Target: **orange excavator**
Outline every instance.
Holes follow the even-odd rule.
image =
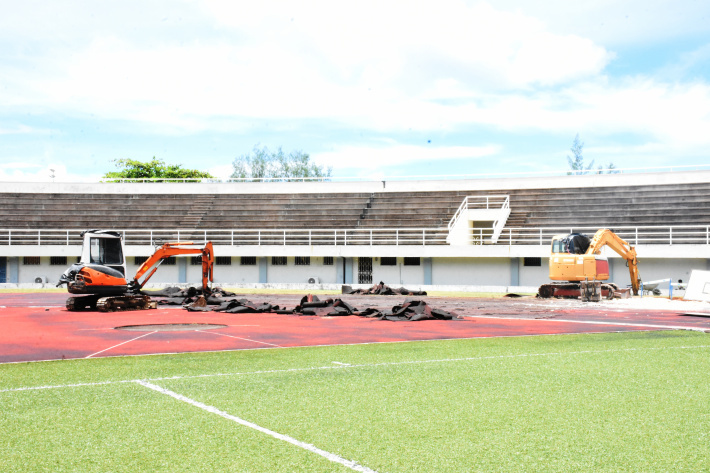
[[[613,283],[599,283],[610,278],[608,260],[600,255],[603,247],[608,246],[625,260],[629,269],[632,289],[634,295],[638,295],[641,282],[638,269],[637,255],[635,249],[611,230],[607,229],[599,229],[591,240],[585,235],[575,233],[567,235],[557,235],[553,237],[549,262],[549,277],[554,281],[560,281],[542,285],[538,290],[538,296],[542,298],[559,297],[580,297],[584,300],[598,300],[605,296],[610,299],[614,297],[614,293],[619,288]]]
[[[71,311],[89,309],[97,309],[103,312],[109,312],[117,310],[139,310],[156,308],[157,304],[146,295],[140,291],[167,257],[182,255],[201,255],[202,265],[202,292],[206,297],[211,291],[209,283],[213,281],[214,256],[212,242],[207,242],[203,247],[190,242],[169,242],[162,245],[140,266],[132,280],[127,281],[122,235],[116,232],[104,230],[89,230],[81,233],[83,239],[82,254],[79,263],[74,264],[63,273],[57,285],[67,284],[68,293],[85,296],[79,297],[70,297],[66,303],[66,308]]]

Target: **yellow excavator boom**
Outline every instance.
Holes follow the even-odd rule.
[[[632,288],[634,295],[637,295],[640,287],[640,277],[638,269],[638,264],[636,251],[631,245],[609,229],[600,229],[595,234],[591,241],[586,254],[600,254],[601,250],[604,246],[608,246],[627,261],[629,269]]]

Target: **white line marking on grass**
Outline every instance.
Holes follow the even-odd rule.
[[[112,349],[125,344],[147,336],[155,333],[158,331],[154,331],[136,337],[130,340],[128,340],[113,346],[92,354],[85,357],[86,358],[90,358],[94,356]]]
[[[347,366],[352,366],[351,364],[345,363],[335,361],[331,362],[334,364],[349,367]]]
[[[585,324],[600,325],[623,326],[633,327],[656,328],[674,330],[686,330],[703,332],[710,331],[710,327],[677,326],[673,325],[645,324],[616,322],[594,321],[586,321],[563,319],[554,318],[526,319],[521,319],[505,317],[487,316],[464,316],[468,318],[479,318],[505,320],[532,320],[544,322],[559,322]]]
[[[197,332],[213,334],[237,339],[262,344],[268,345],[276,347],[280,347],[282,346],[278,345],[270,343],[258,341],[246,338],[238,337],[230,335],[212,331],[196,330]]]
[[[273,374],[303,372],[321,370],[391,366],[433,363],[439,363],[514,358],[590,354],[598,354],[620,352],[647,351],[691,349],[708,349],[710,345],[692,346],[650,347],[601,350],[591,350],[568,352],[530,353],[459,358],[416,360],[367,364],[346,364],[286,369],[204,374],[180,376],[180,375],[166,377],[148,378],[141,381],[163,381],[234,376],[242,376],[266,374]],[[63,385],[53,385],[0,389],[0,393],[10,392],[77,387],[84,387],[137,382],[142,380],[133,379],[87,383],[79,383]]]
[[[321,456],[333,462],[341,464],[355,471],[376,473],[375,471],[363,466],[352,460],[345,459],[337,455],[318,448],[311,444],[305,443],[287,435],[281,434],[225,412],[218,409],[156,385],[142,380],[137,380],[136,383],[148,388],[199,408],[211,413],[215,414],[244,426],[258,431],[280,440],[287,442]]]

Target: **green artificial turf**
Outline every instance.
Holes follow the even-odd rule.
[[[0,471],[348,471],[345,467],[307,451],[130,381],[142,379],[246,420],[362,464],[378,472],[449,471],[703,471],[710,465],[710,337],[696,332],[639,332],[619,334],[570,335],[420,342],[115,358],[0,365]],[[107,384],[24,390],[16,388],[103,382]]]

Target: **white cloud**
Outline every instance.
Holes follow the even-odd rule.
[[[0,182],[97,182],[101,176],[93,175],[77,174],[68,172],[65,165],[61,164],[51,163],[47,165],[40,165],[23,162],[11,162],[0,166]]]
[[[658,146],[695,153],[710,144],[710,89],[706,82],[686,83],[647,77],[607,78],[605,68],[615,55],[601,44],[619,44],[627,33],[630,41],[679,35],[684,24],[691,32],[703,31],[702,13],[709,9],[701,2],[689,3],[660,0],[651,8],[637,0],[586,2],[498,0],[490,3],[453,0],[426,2],[366,0],[351,4],[321,0],[301,2],[275,1],[245,3],[222,0],[201,2],[130,2],[120,8],[87,1],[44,4],[18,3],[0,21],[0,47],[6,46],[0,66],[0,101],[5,109],[27,114],[126,121],[147,134],[188,133],[219,130],[241,134],[253,133],[252,122],[268,122],[272,130],[285,123],[332,122],[334,128],[375,131],[380,136],[406,131],[459,131],[483,125],[495,130],[592,135],[631,134],[646,136]],[[416,148],[392,143],[364,148],[341,146],[335,152],[311,154],[328,165],[372,155],[363,165],[450,157],[492,156],[497,148]],[[695,68],[708,54],[702,48],[680,65]],[[0,129],[0,134],[37,132],[30,124]],[[688,11],[701,18],[688,19]]]
[[[391,143],[382,146],[348,146],[336,147],[333,151],[317,153],[313,153],[312,157],[313,161],[321,165],[341,168],[374,169],[381,167],[384,162],[391,166],[416,163],[420,161],[433,162],[444,159],[476,159],[493,156],[500,152],[500,147],[494,145],[475,147],[459,146],[437,147],[427,147],[395,144]]]

